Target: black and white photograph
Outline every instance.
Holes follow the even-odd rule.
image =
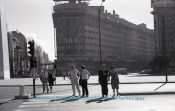
[[[175,111],[175,0],[0,0],[0,111]]]

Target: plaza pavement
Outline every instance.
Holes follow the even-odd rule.
[[[85,111],[89,110],[94,111],[148,111],[174,111],[175,109],[174,102],[175,104],[175,83],[168,83],[164,84],[165,78],[164,76],[139,76],[136,74],[132,74],[128,75],[120,75],[119,77],[121,83],[129,83],[138,82],[136,83],[145,82],[163,82],[161,83],[155,83],[133,84],[120,84],[120,90],[119,88],[120,96],[117,98],[112,98],[112,89],[110,83],[108,86],[109,90],[109,94],[108,98],[101,99],[101,89],[100,85],[96,84],[98,81],[98,76],[91,76],[89,83],[89,93],[90,93],[88,98],[71,97],[72,93],[70,82],[66,77],[66,81],[61,77],[57,77],[57,82],[56,80],[57,85],[53,87],[53,93],[46,94],[42,94],[42,88],[40,80],[36,80],[36,99],[32,98],[27,100],[14,100],[14,95],[19,94],[19,89],[18,85],[26,85],[26,94],[33,94],[32,87],[32,78],[21,78],[6,80],[0,80],[0,111]],[[175,82],[175,76],[169,76],[169,82]],[[11,107],[15,104],[15,107]],[[140,100],[137,98],[142,98]]]

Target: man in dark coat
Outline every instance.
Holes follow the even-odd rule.
[[[102,97],[107,97],[108,95],[108,79],[109,75],[108,74],[108,69],[107,71],[106,67],[104,63],[101,67],[101,69],[99,71],[99,82],[101,86],[102,93]]]

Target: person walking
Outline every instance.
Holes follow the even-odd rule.
[[[66,80],[67,74],[66,70],[62,72],[63,79]]]
[[[104,63],[101,67],[101,69],[99,71],[99,82],[101,86],[102,93],[102,97],[107,97],[108,95],[108,79],[109,75],[108,74],[108,69],[107,71],[106,67]]]
[[[46,68],[45,68],[43,69],[42,69],[40,77],[40,79],[42,83],[43,89],[43,93],[45,93],[45,87],[47,91],[48,94],[49,92],[48,83],[47,85],[48,81],[48,73]]]
[[[84,65],[81,66],[82,72],[80,76],[82,89],[82,97],[84,97],[86,95],[87,98],[89,94],[87,84],[89,83],[87,82],[90,76],[90,72],[87,70],[86,70]]]
[[[118,97],[119,92],[118,94],[119,84],[119,78],[117,72],[113,69],[115,69],[115,66],[112,65],[110,68],[109,74],[111,77],[111,84],[113,91],[113,98],[115,95],[115,89]]]
[[[78,82],[80,74],[80,72],[76,69],[74,65],[73,66],[72,64],[71,69],[68,73],[68,77],[70,80],[72,85],[73,95],[71,96],[75,96],[76,94],[76,93],[75,86],[79,94],[79,96],[81,96],[79,86],[79,82]]]

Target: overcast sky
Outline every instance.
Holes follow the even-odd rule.
[[[49,56],[50,59],[53,60],[55,55],[54,52],[54,36],[53,25],[52,14],[52,10],[54,3],[52,0],[4,0],[5,2],[6,17],[9,31],[16,30],[17,30],[21,32],[25,35],[29,35],[36,36],[41,41],[42,45],[47,52],[48,52]],[[127,20],[136,24],[144,23],[147,24],[147,27],[153,29],[153,16],[150,12],[152,11],[150,3],[150,0],[106,0],[103,4],[108,11],[108,12],[112,12],[112,10],[115,10],[117,14],[119,14],[121,18],[123,18]],[[100,5],[100,0],[92,0],[92,2],[90,2],[90,5]]]

